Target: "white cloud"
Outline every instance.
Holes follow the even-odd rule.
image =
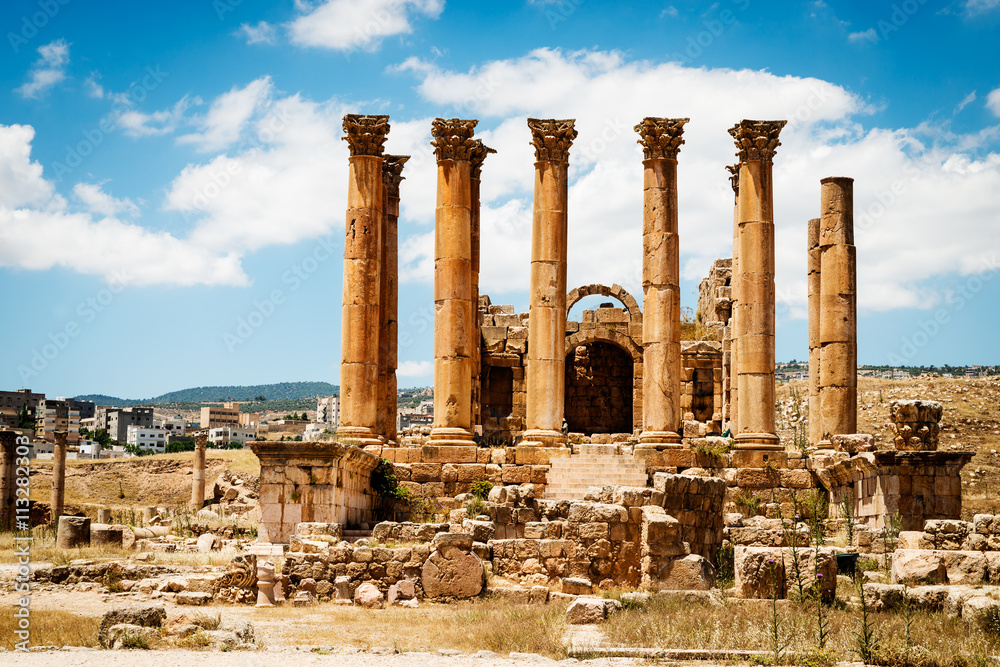
[[[344,51],[362,50],[367,51],[376,51],[385,37],[412,32],[411,18],[422,15],[434,19],[439,17],[444,7],[444,0],[327,0],[316,7],[305,2],[297,2],[297,6],[307,12],[287,25],[292,41],[298,45],[321,47]]]
[[[976,15],[992,11],[1000,8],[1000,0],[967,0],[966,5],[966,11],[971,15]]]
[[[170,108],[150,113],[146,113],[129,107],[122,107],[112,114],[115,124],[122,129],[127,136],[134,137],[157,136],[172,133],[181,123],[188,108],[201,103],[200,98],[185,96]],[[116,96],[120,103],[122,96]]]
[[[78,183],[74,186],[74,195],[90,212],[98,215],[111,217],[121,213],[134,217],[139,215],[139,208],[131,199],[127,198],[118,199],[103,191],[102,184]]]
[[[832,175],[854,176],[861,306],[874,310],[929,306],[943,298],[934,281],[946,275],[974,271],[983,249],[1000,247],[995,211],[1000,209],[1000,154],[980,155],[984,141],[996,141],[996,132],[946,137],[938,147],[928,142],[928,128],[866,129],[860,122],[872,109],[849,90],[824,81],[749,70],[688,68],[675,63],[628,62],[617,53],[539,49],[522,58],[490,62],[466,72],[449,71],[411,59],[398,68],[416,75],[420,94],[447,115],[482,118],[481,137],[500,152],[488,158],[483,171],[482,293],[526,292],[528,284],[533,160],[525,117],[576,117],[579,135],[571,151],[569,206],[569,287],[597,282],[622,284],[638,298],[641,294],[642,156],[632,126],[645,116],[690,116],[679,161],[679,197],[683,275],[686,280],[701,280],[714,258],[731,255],[732,193],[724,166],[734,162],[735,148],[726,130],[741,118],[789,119],[774,166],[778,295],[792,316],[804,314],[806,221],[819,213],[819,179]],[[433,242],[430,230],[407,237],[400,248],[401,280],[433,280]],[[408,172],[410,186],[433,194],[433,176]],[[941,235],[941,220],[948,220],[949,234]]]
[[[962,100],[956,108],[954,113],[956,115],[966,108],[966,107],[977,99],[977,93],[974,89]]]
[[[679,13],[678,9],[674,6],[671,5],[661,11],[660,17],[662,18],[668,16],[674,18],[678,17]]]
[[[1000,88],[997,88],[989,93],[987,97],[986,104],[987,108],[996,116],[1000,117]]]
[[[228,92],[220,96],[213,101],[206,115],[193,121],[201,128],[200,132],[180,136],[176,141],[180,144],[193,144],[200,152],[210,152],[224,149],[237,141],[251,117],[262,105],[266,104],[271,95],[273,86],[270,77],[266,76],[255,80],[243,88],[234,87]]]
[[[865,42],[874,44],[879,42],[879,37],[874,28],[870,28],[864,31],[853,32],[848,35],[848,41],[854,43],[863,43]]]
[[[69,62],[69,44],[63,40],[57,40],[38,48],[39,58],[29,71],[30,79],[15,91],[26,98],[39,98],[52,87],[66,78],[65,69]]]
[[[246,23],[241,24],[238,33],[243,35],[246,39],[247,44],[257,44],[259,43],[271,45],[276,43],[277,37],[277,30],[275,26],[264,21],[260,21],[255,25],[250,25]]]
[[[429,361],[404,361],[399,364],[396,374],[399,377],[425,377],[433,374],[433,362]]]
[[[101,99],[104,97],[105,93],[103,86],[97,82],[96,75],[92,75],[85,80],[84,84],[87,90],[87,95],[93,98]]]
[[[59,266],[81,273],[134,284],[213,285],[244,285],[248,283],[236,253],[214,251],[163,232],[154,231],[114,218],[114,209],[133,213],[134,205],[128,199],[118,200],[106,195],[97,186],[76,187],[73,192],[91,211],[87,213],[69,213],[65,200],[56,193],[52,183],[44,178],[41,166],[29,158],[34,132],[30,126],[0,126],[0,265],[28,270],[44,270]]]

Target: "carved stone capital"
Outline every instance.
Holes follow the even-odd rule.
[[[532,144],[535,148],[536,161],[568,162],[570,146],[579,133],[575,130],[575,119],[560,120],[550,119],[535,119],[529,118],[527,122],[532,134]]]
[[[476,140],[472,139],[478,120],[449,119],[435,118],[432,123],[432,135],[434,139],[430,142],[434,148],[437,161],[450,160],[467,161],[471,159],[474,144]]]
[[[346,135],[343,139],[348,142],[351,156],[383,156],[383,146],[390,128],[388,115],[375,115],[347,114],[343,120],[343,128]]]
[[[383,180],[385,187],[385,192],[387,197],[399,197],[399,189],[401,181],[405,179],[401,174],[405,163],[410,159],[410,156],[392,155],[385,155],[383,166]]]
[[[731,185],[735,194],[738,195],[739,193],[739,164],[729,166],[724,167],[730,174],[730,179]]]
[[[663,158],[676,160],[681,145],[685,143],[683,137],[683,126],[691,119],[687,118],[672,119],[668,118],[647,117],[633,129],[641,136],[638,143],[642,145],[645,159],[652,159]]]
[[[486,158],[489,154],[493,154],[497,152],[496,150],[487,146],[480,140],[475,140],[471,152],[472,173],[471,176],[475,179],[481,179],[481,173],[483,164]]]
[[[729,130],[735,141],[740,162],[755,161],[769,161],[773,160],[777,147],[781,145],[778,136],[782,128],[786,125],[787,121],[763,121],[743,120]]]

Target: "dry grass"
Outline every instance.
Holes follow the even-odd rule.
[[[98,647],[97,637],[100,623],[100,618],[59,611],[32,611],[30,615],[30,631],[29,646],[75,646]],[[0,616],[0,646],[12,651],[15,643],[21,641],[14,633],[18,628],[11,609],[6,609]]]
[[[365,649],[390,645],[400,651],[430,651],[440,649],[454,649],[469,653],[485,649],[505,655],[511,652],[535,653],[557,659],[566,658],[566,649],[563,640],[566,628],[564,607],[560,605],[533,606],[513,605],[506,601],[486,599],[443,605],[423,603],[418,609],[392,608],[381,610],[369,610],[325,604],[318,607],[268,609],[254,612],[252,619],[255,625],[268,626],[269,641],[273,644],[285,643],[298,645],[351,646]]]
[[[769,600],[730,602],[720,607],[699,606],[655,599],[646,607],[618,612],[602,627],[613,645],[681,649],[743,650],[771,650],[771,604]],[[1000,651],[1000,640],[997,635],[990,636],[942,613],[917,613],[910,631],[915,647],[910,650],[908,660],[899,659],[907,654],[904,647],[905,623],[903,614],[873,614],[882,647],[882,664],[963,667],[990,664],[987,657]],[[817,648],[816,617],[814,607],[786,603],[779,606],[781,634],[790,641],[787,651],[812,654]],[[830,658],[852,662],[858,660],[854,634],[860,625],[860,611],[832,608],[827,609],[830,631],[826,646]]]

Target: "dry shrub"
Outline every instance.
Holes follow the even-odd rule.
[[[324,646],[352,646],[365,649],[390,645],[400,651],[432,651],[440,649],[455,649],[468,653],[486,649],[503,654],[514,652],[535,653],[558,659],[567,657],[563,642],[566,626],[563,605],[526,606],[495,599],[476,599],[448,605],[422,602],[418,609],[393,607],[382,610],[369,610],[325,604],[310,608],[283,607],[254,612],[253,622],[268,631],[276,643]]]
[[[625,610],[615,615],[602,627],[613,645],[678,649],[769,650],[769,600],[730,602],[720,606],[697,606],[654,598],[644,609]],[[977,667],[988,656],[1000,652],[1000,639],[942,613],[917,612],[911,631],[914,645],[908,649],[904,644],[905,631],[903,614],[886,613],[871,614],[880,639],[879,663],[899,667]],[[838,604],[828,608],[829,630],[825,652],[842,661],[857,661],[855,635],[861,613]],[[815,655],[815,611],[811,606],[787,603],[778,610],[782,632],[791,637],[789,652],[807,655]]]
[[[45,611],[37,610],[30,613],[30,633],[29,646],[74,646],[99,647],[97,637],[101,618],[81,615],[63,611]],[[19,629],[18,620],[13,617],[13,609],[7,608],[0,616],[0,646],[13,651],[15,643],[21,641],[14,632]]]

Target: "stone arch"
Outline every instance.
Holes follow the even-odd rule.
[[[618,348],[632,358],[632,422],[633,432],[642,429],[643,390],[643,354],[642,349],[630,336],[601,325],[593,329],[577,332],[566,337],[565,353],[566,358],[575,351],[576,347],[593,343],[606,343]]]
[[[642,313],[635,298],[622,287],[616,283],[609,287],[601,284],[593,284],[575,288],[567,294],[567,308],[566,312],[568,317],[572,307],[584,297],[594,295],[601,295],[616,299],[624,305],[630,316],[632,322],[637,323],[642,321]]]

